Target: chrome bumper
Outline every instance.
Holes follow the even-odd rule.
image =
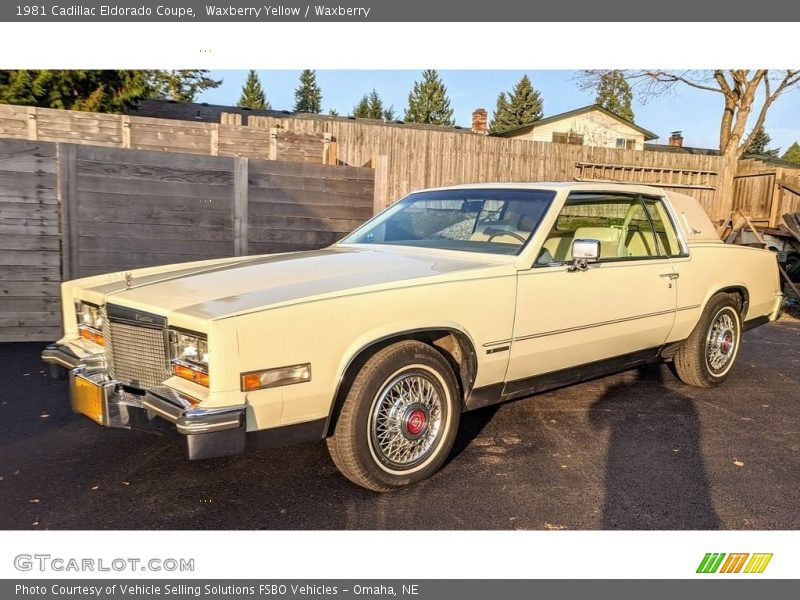
[[[66,368],[69,372],[72,408],[76,412],[75,380],[79,378],[96,385],[100,391],[102,407],[102,420],[96,421],[103,426],[115,428],[146,428],[167,424],[185,440],[189,457],[192,460],[232,455],[244,452],[246,436],[246,405],[209,409],[195,407],[176,392],[172,392],[168,398],[165,393],[135,389],[109,377],[102,354],[79,357],[70,348],[60,345],[50,345],[43,351],[41,357],[44,362]]]

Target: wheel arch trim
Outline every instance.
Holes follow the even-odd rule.
[[[462,407],[472,388],[477,377],[478,359],[475,342],[469,334],[461,328],[448,323],[448,325],[434,325],[401,329],[373,338],[369,341],[358,345],[356,350],[350,353],[347,359],[343,361],[336,377],[336,385],[330,404],[324,432],[326,437],[332,434],[332,429],[337,412],[341,407],[343,399],[342,394],[346,377],[356,362],[372,349],[376,350],[395,341],[424,338],[426,334],[444,333],[454,335],[462,350],[466,350],[466,357],[468,363],[466,372],[454,373],[456,379],[461,386],[461,401]],[[442,347],[431,344],[441,353]]]

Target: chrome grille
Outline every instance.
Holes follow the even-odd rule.
[[[104,336],[106,340],[106,350],[109,375],[114,379],[141,389],[160,389],[162,382],[170,376],[165,339],[165,330],[161,328],[147,327],[106,317],[104,321]]]

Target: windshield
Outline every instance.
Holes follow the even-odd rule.
[[[384,244],[515,255],[519,253],[538,227],[555,195],[555,191],[520,189],[457,189],[414,193],[399,201],[388,210],[373,219],[342,240],[344,244]]]

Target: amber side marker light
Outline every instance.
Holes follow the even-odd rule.
[[[81,338],[88,340],[96,344],[103,346],[105,345],[105,341],[104,336],[100,333],[88,328],[84,327],[79,327],[79,334]]]
[[[202,371],[180,363],[173,363],[173,373],[177,376],[182,378],[199,384],[208,387],[209,385],[209,378],[208,374]]]
[[[244,373],[241,374],[241,391],[253,391],[255,390],[307,382],[311,380],[311,367],[310,363],[301,364]]]

